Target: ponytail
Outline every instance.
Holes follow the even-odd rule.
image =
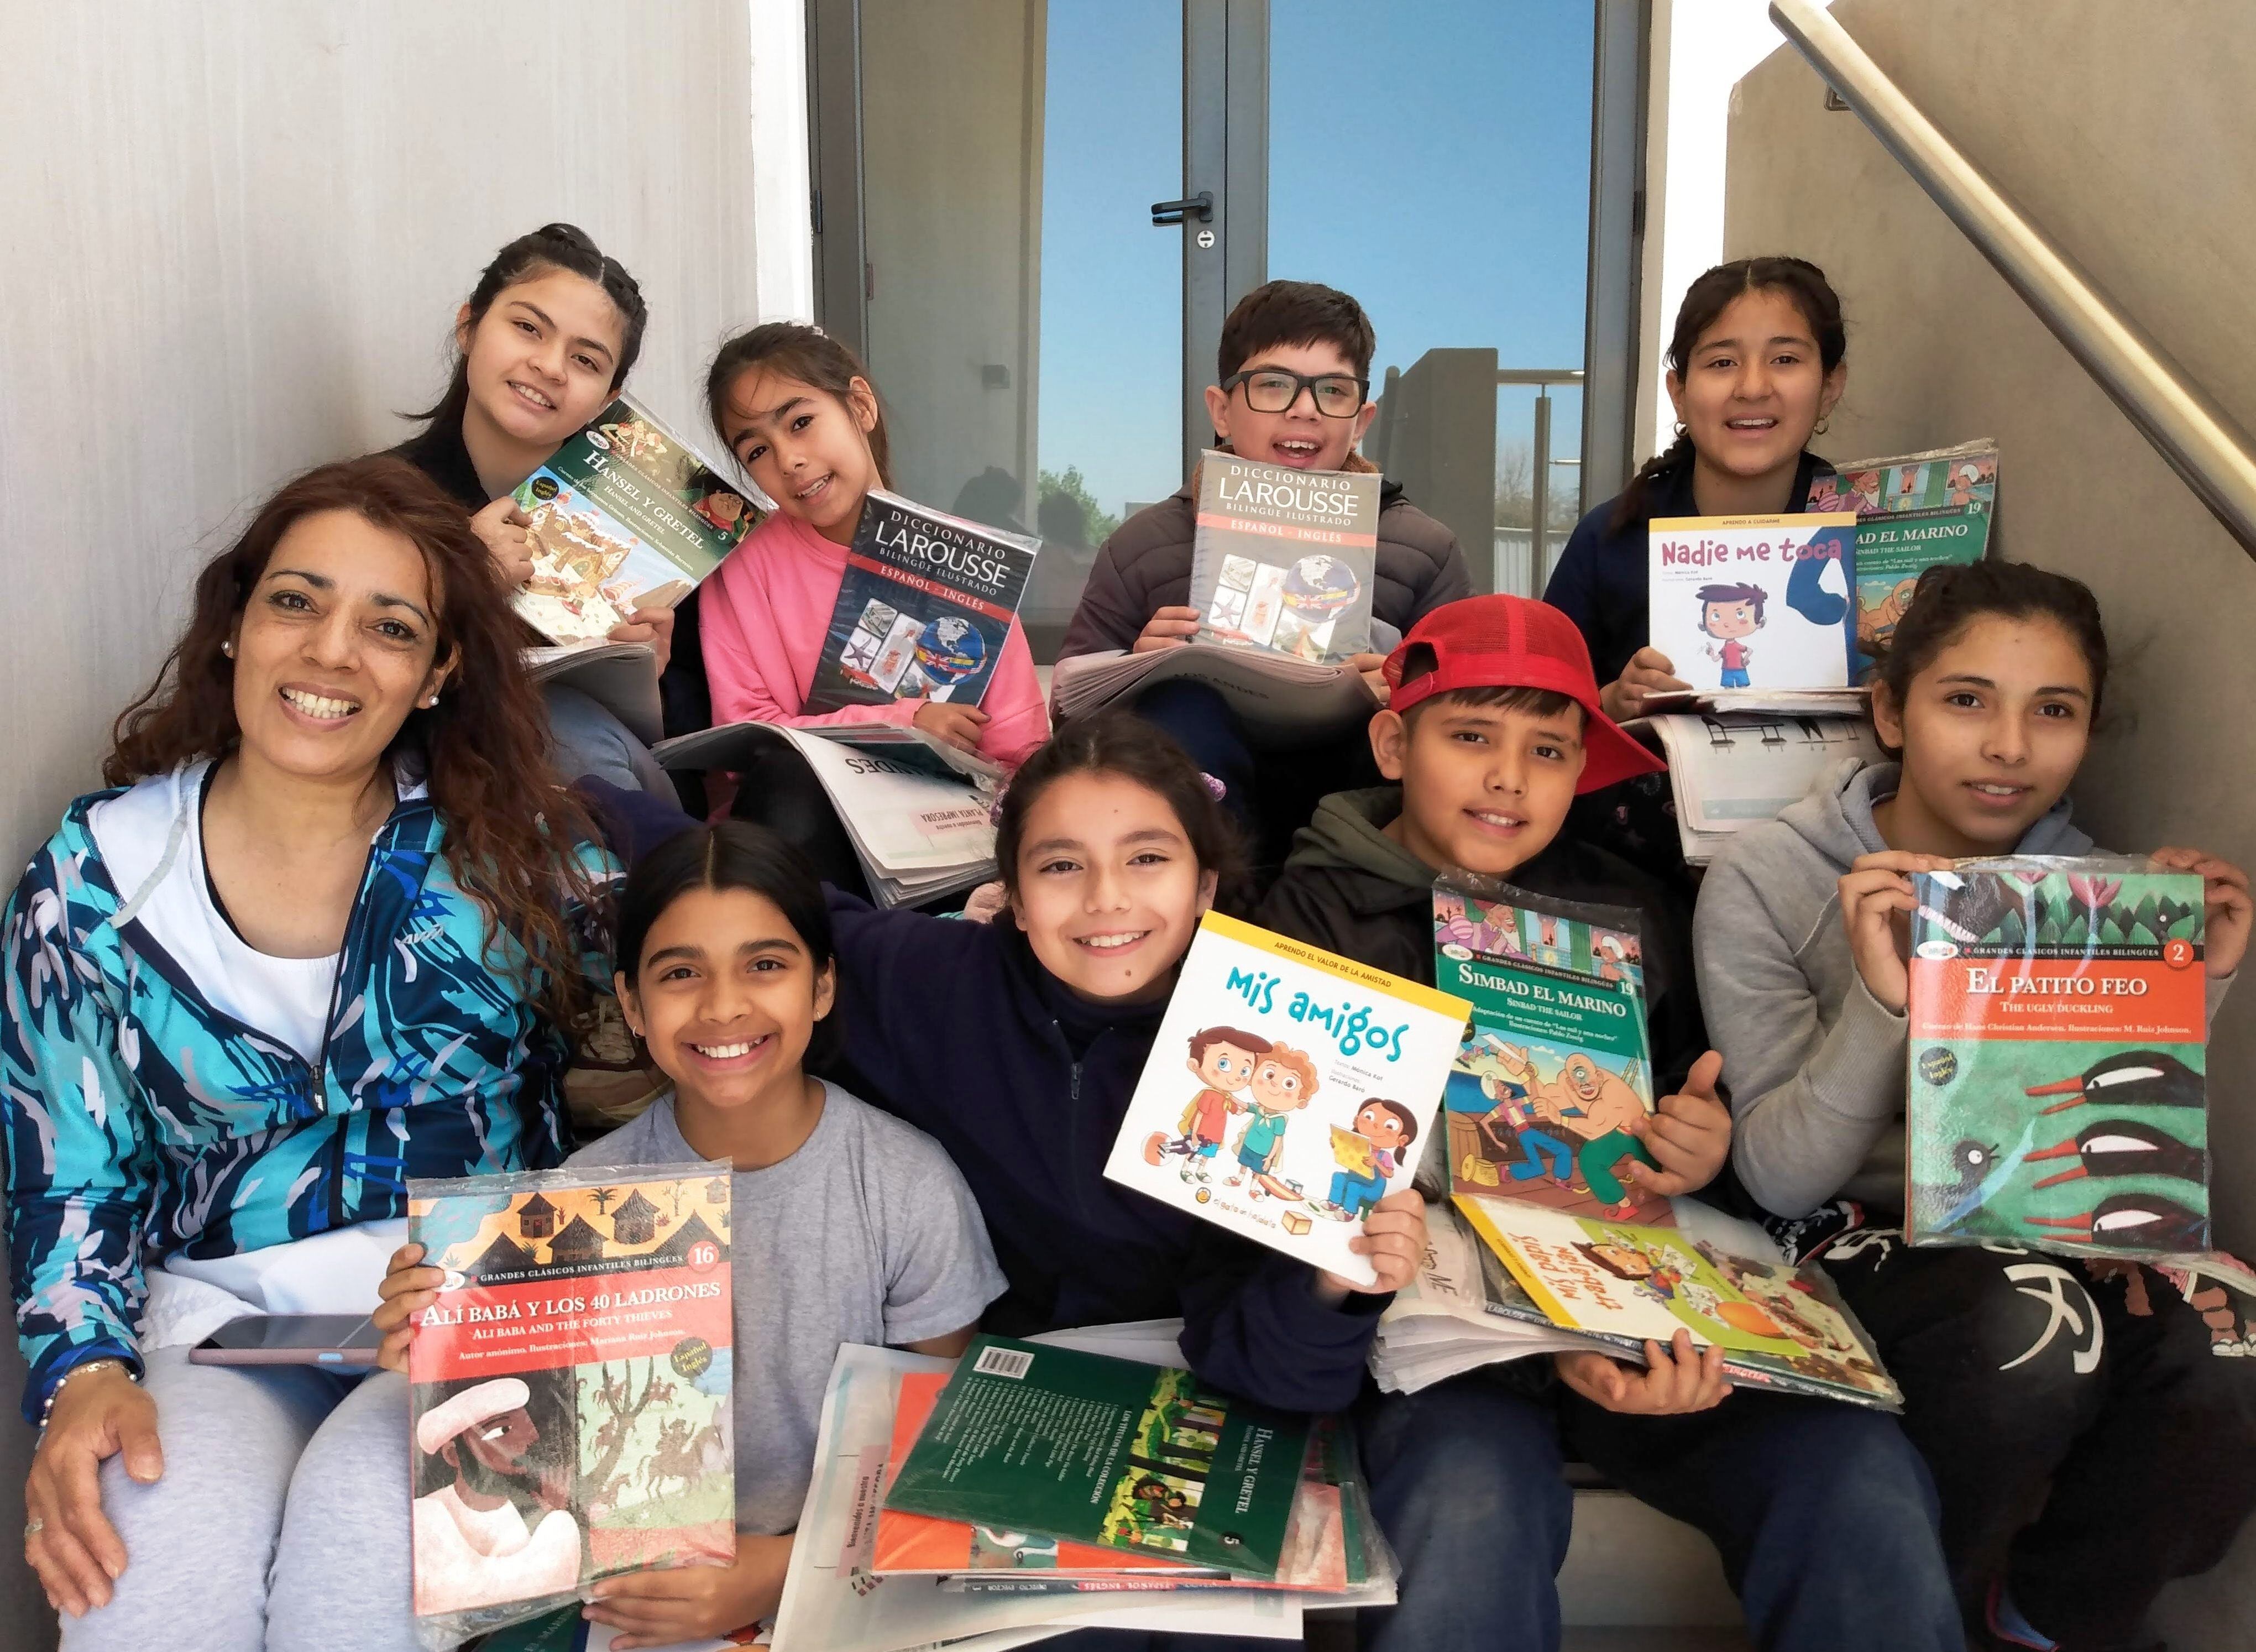
[[[1845,357],[1845,328],[1839,300],[1818,265],[1788,256],[1761,256],[1716,265],[1701,274],[1688,289],[1679,310],[1666,357],[1667,367],[1681,380],[1699,339],[1741,295],[1756,291],[1775,291],[1787,297],[1801,311],[1818,346],[1822,369],[1829,376]],[[1607,526],[1616,533],[1652,519],[1655,485],[1691,463],[1696,451],[1681,423],[1674,444],[1640,467],[1620,495]]]

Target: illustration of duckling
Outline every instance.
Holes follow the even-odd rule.
[[[1999,1149],[1995,1144],[1984,1144],[1970,1138],[1960,1140],[1952,1150],[1953,1183],[1942,1190],[1956,1205],[1970,1195],[1979,1193],[1998,1166]]]
[[[2189,1252],[2207,1248],[2209,1223],[2204,1216],[2175,1201],[2146,1193],[2110,1196],[2087,1214],[2069,1217],[2027,1217],[2028,1225],[2052,1231],[2046,1234],[2090,1244],[2152,1252]]]
[[[2144,1174],[2205,1183],[2208,1165],[2207,1154],[2151,1126],[2133,1120],[2110,1119],[2090,1124],[2071,1139],[2027,1154],[2028,1161],[2074,1158],[2078,1163],[2034,1182],[2032,1187],[2041,1189],[2086,1176],[2106,1177]]]
[[[2172,1055],[2151,1050],[2134,1050],[2104,1057],[2077,1077],[2027,1089],[2025,1093],[2031,1098],[2062,1096],[2069,1098],[2042,1109],[2040,1115],[2060,1112],[2090,1101],[2103,1100],[2111,1105],[2202,1107],[2205,1105],[2204,1077]]]

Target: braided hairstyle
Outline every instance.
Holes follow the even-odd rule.
[[[1845,357],[1845,329],[1839,300],[1820,267],[1804,259],[1786,256],[1764,256],[1737,260],[1710,268],[1689,286],[1679,310],[1666,357],[1667,367],[1681,382],[1701,337],[1741,295],[1758,291],[1776,291],[1789,299],[1801,310],[1817,343],[1822,371],[1829,376]],[[1609,531],[1617,533],[1653,517],[1652,494],[1657,483],[1690,464],[1696,451],[1688,434],[1680,434],[1670,447],[1642,465],[1622,492],[1609,523]]]
[[[582,277],[598,285],[615,305],[624,322],[622,343],[610,388],[615,393],[625,381],[638,356],[647,321],[647,307],[637,282],[623,265],[602,252],[584,230],[570,223],[551,222],[504,245],[483,272],[468,300],[466,333],[474,333],[497,297],[509,287],[558,270]],[[468,405],[467,357],[458,347],[449,386],[436,406],[410,417],[433,423],[460,423]]]

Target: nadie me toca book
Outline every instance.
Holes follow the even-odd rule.
[[[1848,688],[1855,640],[1854,594],[1857,517],[1847,512],[1763,517],[1657,519],[1649,525],[1648,587],[1651,644],[1672,661],[1676,675],[1699,690],[1726,692],[1755,689],[1776,691]]]
[[[1853,512],[1856,515],[1856,574],[1858,641],[1863,653],[1886,641],[1908,608],[1920,575],[1934,565],[1979,562],[1986,553],[1996,508],[1999,452],[1995,441],[1983,440],[1952,448],[1893,457],[1865,459],[1818,472],[1813,479],[1807,509],[1813,512]]]
[[[516,502],[529,518],[535,546],[532,576],[513,600],[520,616],[560,645],[602,639],[638,608],[673,607],[709,575],[760,519],[754,491],[707,458],[633,399],[622,395],[516,489]]]
[[[2205,1073],[2206,989],[2203,884],[2196,874],[2154,870],[2143,857],[2024,858],[1971,861],[1913,878],[1907,1119],[1907,1236],[1914,1245],[1990,1242],[2137,1256],[2200,1253],[2210,1248]]]
[[[810,715],[916,697],[978,705],[991,681],[1032,572],[1040,541],[938,512],[882,491],[871,491],[866,500],[804,709]]]
[[[1269,1579],[1277,1577],[1307,1452],[1309,1420],[1209,1391],[1188,1371],[982,1334],[967,1349],[884,1499],[884,1507]]]
[[[660,1566],[728,1564],[735,1557],[729,1166],[695,1163],[604,1172],[556,1171],[410,1183],[409,1232],[446,1278],[410,1346],[413,1604],[420,1634],[464,1635],[537,1615],[605,1576]]]
[[[1272,650],[1316,663],[1335,663],[1369,650],[1381,477],[1373,472],[1301,470],[1209,450],[1199,466],[1190,604],[1202,615],[1199,640]]]
[[[1376,1281],[1370,1262],[1347,1248],[1372,1205],[1413,1182],[1470,1009],[1466,1000],[1211,912],[1190,947],[1105,1168],[1109,1178],[1354,1281]]]
[[[1512,1200],[1459,1195],[1454,1204],[1556,1325],[1585,1333],[1629,1358],[1640,1358],[1646,1339],[1667,1345],[1680,1328],[1688,1331],[1696,1345],[1722,1345],[1726,1372],[1736,1380],[1893,1409],[1900,1408],[1901,1394],[1880,1366],[1877,1352],[1819,1264],[1797,1271],[1780,1261],[1734,1256],[1674,1229],[1604,1222]]]
[[[1436,984],[1471,1002],[1472,1020],[1449,1078],[1443,1113],[1452,1191],[1523,1199],[1580,1214],[1654,1225],[1674,1222],[1668,1199],[1641,1192],[1626,1175],[1627,1161],[1652,1161],[1634,1129],[1655,1106],[1643,986],[1645,957],[1633,909],[1567,904],[1462,874],[1436,886],[1433,897]]]

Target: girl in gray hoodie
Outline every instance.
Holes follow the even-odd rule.
[[[1927,1458],[1942,1500],[1944,1544],[1978,1645],[2090,1648],[2128,1645],[2164,1583],[2217,1564],[2256,1500],[2256,1368],[2212,1357],[2202,1317],[2156,1277],[2125,1265],[2040,1256],[2004,1246],[1910,1250],[1895,1226],[1902,1212],[1907,978],[1902,937],[1914,873],[1978,855],[2084,855],[2092,841],[2070,822],[2066,791],[2085,753],[2105,683],[2108,649],[2095,598],[2081,582],[2025,565],[1992,562],[1928,571],[1879,667],[1871,704],[1877,735],[1898,762],[1844,761],[1773,822],[1744,831],[1706,877],[1695,920],[1696,965],[1708,1022],[1733,1092],[1735,1167],[1744,1185],[1789,1234],[1826,1233],[1822,1254],[1907,1395],[1906,1429]],[[2252,911],[2245,873],[2196,850],[2162,849],[2154,862],[2204,878],[2211,1020],[2248,942]]]

